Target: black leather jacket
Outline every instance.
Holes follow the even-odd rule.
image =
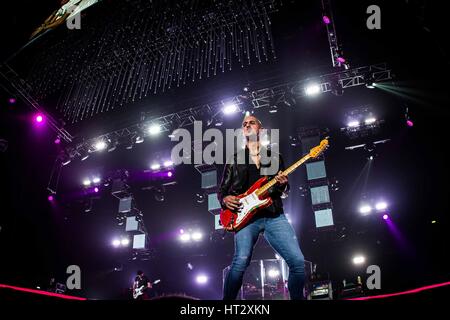
[[[225,166],[218,192],[218,198],[223,209],[226,208],[223,199],[229,195],[234,195],[236,196],[247,191],[249,175],[248,170],[248,164],[237,164],[238,153],[235,153],[233,163],[228,162]],[[283,213],[283,207],[281,195],[289,191],[289,185],[282,187],[277,184],[269,189],[269,194],[273,201],[273,204],[265,209],[273,213]],[[280,154],[273,153],[269,150],[267,150],[268,154],[272,161],[275,161],[279,162],[279,167],[278,171],[282,171],[285,169],[283,160]],[[245,148],[245,159],[248,159],[249,153],[248,148]],[[270,175],[268,177],[270,181],[276,175]],[[264,165],[260,166],[264,168]]]

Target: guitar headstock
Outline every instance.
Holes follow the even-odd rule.
[[[323,152],[327,149],[329,145],[328,141],[328,137],[324,139],[323,139],[318,146],[315,147],[310,150],[309,155],[312,158],[316,158]]]

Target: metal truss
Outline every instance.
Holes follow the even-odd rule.
[[[220,121],[223,115],[222,110],[225,105],[230,104],[235,104],[240,112],[250,111],[254,109],[269,108],[280,104],[281,103],[287,105],[294,103],[296,99],[306,96],[305,87],[313,82],[319,85],[322,93],[331,92],[334,80],[344,89],[358,86],[365,85],[368,79],[372,79],[377,82],[387,81],[392,78],[391,70],[386,63],[381,63],[372,65],[319,76],[316,78],[280,84],[250,92],[245,95],[241,94],[233,97],[228,100],[223,100],[192,107],[184,110],[159,117],[148,117],[148,114],[143,113],[141,117],[141,121],[128,127],[98,136],[78,143],[67,148],[67,155],[72,158],[81,155],[81,150],[89,150],[98,141],[103,141],[116,145],[124,142],[132,144],[134,138],[148,136],[148,127],[152,125],[160,125],[160,132],[172,132],[176,129],[190,126],[196,121],[206,121],[206,125],[209,126],[216,124]]]
[[[345,69],[349,69],[351,67],[343,56],[342,50],[338,42],[336,30],[334,22],[334,18],[330,0],[322,0],[323,18],[327,17],[328,19],[327,23],[324,22],[326,27],[330,49],[333,67],[338,68],[343,66]]]
[[[5,83],[7,87],[11,87],[25,102],[33,108],[40,113],[45,116],[45,120],[48,125],[56,132],[58,136],[66,142],[69,143],[73,141],[73,136],[63,128],[62,129],[62,124],[58,123],[51,115],[47,113],[33,97],[31,93],[32,89],[30,85],[24,80],[12,69],[6,63],[0,63],[0,75],[2,79]]]

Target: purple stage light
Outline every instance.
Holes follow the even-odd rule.
[[[168,172],[167,175],[168,177],[172,177],[173,173],[172,172]]]
[[[388,220],[389,218],[390,217],[386,214],[384,214],[383,217],[384,220]]]
[[[56,144],[60,144],[61,141],[59,137],[55,139],[54,142]]]
[[[54,198],[51,194],[50,196],[49,194],[48,199],[50,202],[54,200]]]
[[[412,121],[408,119],[406,122],[407,126],[409,127],[413,127],[414,125],[413,121]]]
[[[95,193],[98,193],[99,192],[99,188],[97,187],[95,187],[94,190]]]
[[[338,57],[337,60],[339,63],[345,63],[346,60],[342,57]]]
[[[36,115],[35,120],[37,123],[42,123],[44,119],[42,115],[41,114],[37,114],[39,115]]]
[[[16,99],[14,98],[9,98],[9,100],[8,100],[10,104],[15,104],[16,103]]]
[[[323,18],[323,22],[328,25],[328,23],[329,25],[331,21],[328,16],[324,15]]]

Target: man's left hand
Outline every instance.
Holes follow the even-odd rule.
[[[282,186],[286,185],[288,183],[288,179],[287,176],[282,173],[282,171],[280,171],[275,177],[276,181]]]

